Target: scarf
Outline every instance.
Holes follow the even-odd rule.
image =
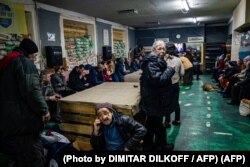
[[[20,52],[14,51],[10,53],[5,57],[1,60],[0,61],[0,73],[2,73],[8,64],[10,62],[15,58],[21,56],[22,54]]]

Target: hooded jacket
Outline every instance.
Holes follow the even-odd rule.
[[[140,79],[140,88],[141,100],[140,105],[142,112],[149,116],[155,116],[159,117],[164,116],[170,111],[171,111],[172,105],[171,97],[172,89],[171,79],[175,72],[175,70],[171,67],[166,65],[168,64],[164,61],[164,60],[153,54],[150,54],[143,59],[141,67],[143,72]]]
[[[39,132],[43,129],[42,116],[47,114],[48,108],[41,91],[41,86],[38,73],[36,68],[33,62],[28,59],[28,54],[21,48],[17,47],[8,56],[17,52],[21,54],[13,58],[6,64],[4,68],[1,68],[0,77],[0,102],[1,100],[0,109],[0,137],[16,136],[31,135],[39,135]]]

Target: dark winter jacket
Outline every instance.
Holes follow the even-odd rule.
[[[47,84],[42,84],[42,94],[47,102],[48,100],[49,102],[49,97],[55,95],[56,93],[53,88],[50,82]]]
[[[239,67],[235,66],[230,68],[229,68],[225,71],[223,79],[224,78],[225,79],[229,79],[235,74],[240,72],[240,71]]]
[[[96,70],[92,65],[88,64],[83,67],[87,70],[89,70],[89,74],[85,77],[87,78],[86,82],[90,84],[91,86],[95,86],[100,84],[104,81],[100,80],[99,79],[98,72]]]
[[[138,71],[141,67],[139,66],[141,65],[137,63],[136,60],[133,60],[131,63],[131,72],[133,72]]]
[[[87,82],[83,79],[85,78],[80,79],[80,74],[81,76],[80,72],[77,71],[77,67],[74,67],[72,71],[71,71],[69,75],[68,86],[72,89],[76,91],[80,91],[85,89],[87,88],[84,84]]]
[[[27,58],[28,55],[20,48],[15,48],[15,51],[19,52],[22,55],[13,59],[7,64],[5,68],[1,69],[0,76],[0,134],[0,138],[3,137],[31,135],[39,135],[39,134],[43,127],[42,116],[47,114],[48,108],[46,103],[42,94],[41,86],[38,73],[34,63]]]
[[[141,77],[140,80],[141,96],[141,100],[140,105],[142,112],[149,116],[155,116],[159,117],[164,116],[170,111],[171,111],[171,107],[172,101],[171,102],[172,94],[172,88],[171,79],[175,72],[175,71],[172,67],[168,66],[166,62],[162,59],[155,55],[151,54],[150,54],[143,59],[141,67],[143,72]]]
[[[146,130],[144,126],[128,116],[118,112],[113,112],[113,121],[115,121],[115,126],[117,126],[121,136],[124,140],[126,142],[125,145],[129,150],[134,151],[138,150],[140,145],[140,142],[143,138],[146,133]],[[94,149],[94,150],[105,151],[106,148],[104,147],[106,146],[105,141],[103,130],[103,129],[105,125],[101,125],[100,134],[99,136],[92,135],[91,140],[90,139],[91,144]]]
[[[51,83],[55,91],[58,92],[63,91],[67,89],[67,84],[65,80],[65,77],[63,75],[56,73],[52,75],[51,78]]]
[[[120,58],[116,63],[115,66],[115,72],[119,80],[119,82],[124,82],[124,76],[126,75],[125,66]]]

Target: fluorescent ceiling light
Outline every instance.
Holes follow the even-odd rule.
[[[161,24],[160,21],[154,21],[150,22],[146,22],[146,24],[159,25]]]
[[[192,18],[193,22],[193,23],[197,23],[197,21],[196,17],[194,17]]]
[[[183,13],[187,13],[189,11],[189,7],[187,1],[188,0],[181,0],[182,11]]]
[[[138,10],[134,9],[129,9],[127,10],[121,10],[117,12],[120,14],[138,14]]]

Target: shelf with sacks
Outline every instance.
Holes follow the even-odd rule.
[[[91,34],[92,30],[94,33],[94,27],[92,24],[75,21],[69,20],[64,19],[63,21],[64,31],[65,47],[67,55],[67,59],[69,67],[72,68],[77,65],[84,64],[91,62],[90,59],[95,56],[94,53],[94,47],[93,34]]]
[[[14,34],[8,34],[0,33],[0,59],[2,59],[10,52],[16,47],[19,46],[20,43],[25,36],[26,38],[26,35]]]
[[[126,44],[125,31],[123,30],[117,29],[113,29],[113,53],[115,58],[120,58],[120,57],[124,58],[127,57]]]

